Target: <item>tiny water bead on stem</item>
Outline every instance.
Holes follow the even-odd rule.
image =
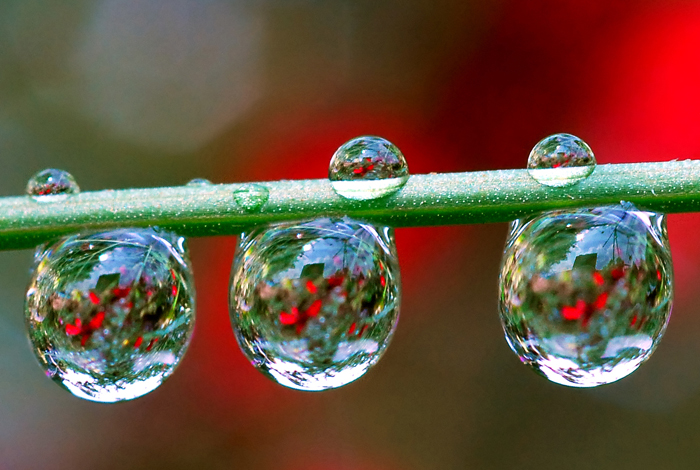
[[[209,180],[205,178],[194,178],[192,179],[186,183],[186,186],[193,187],[204,187],[212,185],[213,183]]]
[[[337,219],[324,218],[305,222],[278,224],[254,230],[241,236],[233,265],[230,292],[230,311],[232,323],[239,345],[255,367],[280,384],[300,390],[315,391],[339,387],[358,378],[377,362],[389,344],[399,318],[400,278],[392,229],[385,227],[376,227],[347,218]]]
[[[257,211],[262,208],[269,198],[269,190],[262,184],[251,183],[249,184],[245,184],[238,188],[233,192],[233,196],[236,203],[247,212],[251,213]]]
[[[383,197],[393,193],[405,185],[408,180],[409,175],[407,162],[400,150],[390,142],[382,138],[373,136],[361,136],[347,142],[337,149],[331,160],[329,168],[329,179],[334,190],[343,197],[356,200],[368,200]]]
[[[663,334],[670,316],[673,294],[673,277],[671,257],[663,214],[637,210],[630,202],[615,206],[551,211],[532,218],[514,222],[506,244],[499,281],[499,310],[507,341],[521,360],[553,382],[574,387],[591,387],[613,382],[630,374],[651,355]]]
[[[88,400],[107,403],[137,398],[157,388],[173,371],[186,351],[194,326],[194,284],[184,238],[156,229],[124,229],[95,233],[78,234],[64,238],[50,246],[37,249],[34,272],[26,295],[25,318],[33,349],[47,375],[74,395]]]
[[[237,187],[232,193],[233,199],[238,207],[249,213],[254,213],[262,208],[269,198],[269,191],[265,185],[254,183],[245,183]],[[213,187],[213,183],[207,179],[201,178],[196,178],[189,181],[185,186],[194,187]]]
[[[529,155],[527,166],[530,175],[539,182],[545,185],[555,187],[566,187],[577,183],[587,178],[594,170],[596,166],[596,161],[593,153],[589,146],[581,139],[570,134],[561,133],[549,136],[537,143]]]
[[[39,202],[60,201],[70,194],[75,194],[79,193],[80,189],[77,183],[71,174],[65,171],[57,169],[45,169],[34,174],[29,180],[25,192]]]

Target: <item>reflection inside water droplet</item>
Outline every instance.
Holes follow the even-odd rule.
[[[529,156],[527,166],[529,174],[536,180],[545,185],[555,187],[563,187],[575,184],[587,178],[595,170],[596,162],[593,152],[584,141],[573,135],[561,133],[547,137],[534,146]]]
[[[46,169],[37,173],[30,178],[27,184],[26,191],[28,195],[32,196],[34,200],[41,202],[53,202],[63,200],[70,194],[75,194],[79,193],[80,189],[77,183],[71,174],[63,170],[55,169]]]
[[[362,136],[351,140],[342,145],[332,157],[329,168],[329,178],[332,186],[339,195],[353,200],[368,200],[383,197],[395,192],[408,182],[409,175],[407,162],[399,149],[390,142],[380,137],[368,136]]]
[[[507,341],[521,360],[554,382],[569,386],[590,387],[617,381],[629,374],[651,355],[664,331],[670,316],[673,293],[673,271],[663,215],[636,210],[630,203],[624,205],[554,211],[517,222],[512,229],[507,242],[501,269],[499,307]]]

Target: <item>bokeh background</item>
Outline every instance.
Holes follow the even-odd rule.
[[[607,0],[170,0],[74,1],[2,0],[0,10],[0,195],[22,194],[27,179],[40,168],[55,167],[71,171],[83,190],[183,184],[195,176],[223,182],[325,177],[331,153],[346,140],[365,133],[384,136],[404,150],[412,173],[463,171],[524,167],[530,147],[550,133],[570,132],[588,141],[601,163],[700,158],[700,5],[697,1]],[[504,225],[401,229],[396,232],[404,285],[400,326],[386,356],[364,378],[337,391],[306,393],[283,389],[256,372],[239,351],[228,324],[227,289],[234,237],[190,240],[198,293],[198,325],[191,348],[175,375],[154,393],[132,402],[106,406],[76,399],[45,378],[27,344],[22,313],[31,252],[0,252],[0,469],[247,469],[254,470],[589,469],[691,469],[700,466],[700,289],[700,220],[693,214],[668,217],[677,286],[674,312],[666,336],[652,359],[628,379],[599,389],[578,390],[550,384],[520,364],[503,339],[496,308],[497,275],[506,229]]]

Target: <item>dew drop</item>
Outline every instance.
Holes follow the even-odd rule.
[[[108,403],[137,398],[157,388],[173,371],[186,351],[194,327],[194,284],[187,253],[176,236],[168,232],[157,233],[149,229],[121,229],[107,232],[79,234],[63,238],[43,251],[32,275],[25,302],[25,319],[33,349],[47,375],[75,396],[93,401]]]
[[[241,236],[233,266],[230,293],[230,312],[233,327],[239,344],[244,353],[259,370],[282,385],[300,390],[315,391],[339,387],[357,379],[379,360],[389,343],[398,322],[400,295],[400,277],[392,230],[388,228],[384,230],[348,218],[336,219],[324,218],[300,223],[284,223],[257,229]]]
[[[37,201],[44,202],[52,202],[65,199],[70,194],[77,194],[81,190],[72,175],[66,171],[55,169],[45,169],[35,174],[29,179],[26,189],[26,193],[31,196]]]
[[[673,270],[663,214],[639,211],[631,203],[612,206],[554,211],[514,223],[506,245],[499,281],[499,310],[507,341],[521,360],[553,382],[574,387],[592,387],[617,381],[633,372],[652,354],[665,329],[670,316],[673,293]]]
[[[595,170],[596,162],[593,152],[585,142],[577,137],[569,134],[561,133],[549,136],[537,143],[529,155],[527,166],[529,174],[537,181],[547,186],[556,187],[563,187],[575,184],[587,178]]]
[[[398,148],[390,142],[380,137],[368,136],[361,136],[353,139],[345,143],[336,151],[331,160],[329,170],[329,177],[332,187],[340,196],[355,200],[369,200],[386,196],[395,192],[405,185],[409,177],[408,166],[404,156]]]
[[[258,184],[253,183],[241,185],[238,189],[233,191],[233,195],[235,202],[247,212],[254,212],[260,210],[269,199],[269,190],[265,186]]]
[[[194,178],[187,183],[186,186],[194,187],[203,186],[209,186],[213,184],[210,180],[203,178]]]

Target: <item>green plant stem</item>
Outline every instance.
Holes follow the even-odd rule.
[[[56,202],[38,202],[27,196],[0,198],[0,250],[29,248],[55,237],[79,231],[156,225],[186,236],[205,236],[235,234],[255,225],[325,216],[343,216],[397,227],[500,222],[506,222],[527,214],[554,209],[613,204],[622,200],[632,202],[641,208],[667,213],[700,211],[700,161],[687,160],[658,163],[599,165],[590,177],[575,185],[564,188],[553,188],[542,185],[531,178],[525,169],[443,174],[413,175],[402,189],[391,196],[371,201],[351,201],[336,195],[328,180],[277,181],[259,183],[269,189],[269,199],[258,211],[249,211],[238,205],[232,193],[247,186],[243,184],[232,184],[96,191],[72,195]]]

